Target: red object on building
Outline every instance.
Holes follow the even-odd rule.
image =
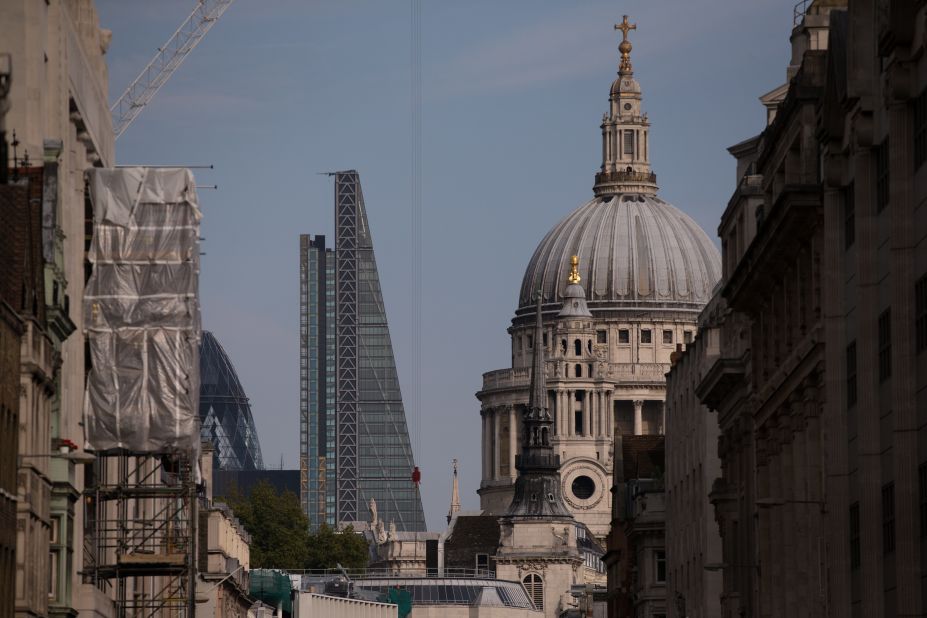
[[[412,473],[412,482],[416,485],[420,484],[421,478],[421,473],[418,467],[419,466],[415,466]]]

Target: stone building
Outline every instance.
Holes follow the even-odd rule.
[[[21,298],[21,284],[13,275],[15,265],[23,261],[16,242],[14,222],[20,209],[25,208],[25,192],[22,188],[8,186],[8,168],[4,163],[0,168],[0,618],[13,618],[15,608],[16,556],[17,480],[20,350],[23,322],[18,313],[17,307]],[[11,74],[9,66],[0,66],[0,161],[7,161],[6,138],[4,119],[9,106],[7,98]]]
[[[85,373],[83,336],[72,328],[80,320],[84,272],[85,215],[84,172],[89,166],[114,164],[114,141],[107,101],[108,79],[104,57],[111,33],[100,28],[92,0],[53,0],[38,3],[27,0],[0,2],[0,54],[9,54],[12,72],[5,125],[8,141],[15,130],[18,157],[31,160],[29,175],[41,221],[39,253],[44,265],[36,295],[44,303],[47,328],[41,336],[36,328],[23,339],[24,361],[40,361],[29,367],[52,378],[38,394],[28,416],[20,416],[19,453],[43,457],[21,457],[23,489],[30,499],[19,503],[24,536],[36,532],[35,543],[21,539],[30,550],[19,557],[18,608],[33,615],[73,615],[76,610],[107,613],[107,601],[95,587],[83,585],[79,575],[83,562],[83,513],[76,498],[84,486],[80,463],[48,455],[83,443],[81,423]],[[26,588],[34,598],[25,598]]]
[[[613,477],[616,481],[611,489],[612,520],[604,562],[607,570],[607,609],[609,617],[628,616],[666,616],[666,555],[665,538],[666,506],[664,486],[665,454],[665,439],[662,435],[642,436],[619,436],[615,437],[615,451]]]
[[[720,224],[724,239],[746,222],[745,243],[725,243],[723,297],[730,310],[722,324],[720,353],[698,386],[700,400],[718,413],[722,475],[710,492],[723,542],[722,616],[863,616],[921,615],[924,610],[923,539],[927,537],[927,452],[924,438],[927,380],[927,226],[924,209],[927,144],[927,62],[924,58],[926,9],[923,3],[812,1],[792,32],[793,55],[784,96],[772,101],[769,125],[738,162],[739,191],[749,184],[760,200],[736,193]]]
[[[594,180],[593,198],[556,224],[535,249],[522,280],[517,310],[508,331],[511,337],[511,368],[486,372],[478,395],[482,420],[482,455],[481,506],[485,513],[503,514],[511,501],[517,474],[515,462],[522,444],[517,421],[526,407],[534,347],[543,347],[550,412],[554,420],[550,443],[561,460],[560,487],[571,514],[603,541],[611,520],[609,489],[612,485],[612,447],[615,435],[662,434],[666,374],[676,343],[692,341],[696,330],[696,319],[720,275],[719,253],[704,231],[688,216],[657,196],[656,175],[651,171],[649,144],[650,121],[642,109],[641,86],[633,75],[627,33],[636,27],[625,20],[616,27],[623,32],[618,76],[610,86],[608,110],[602,120],[602,165]],[[568,296],[572,284],[583,282],[587,310],[562,312],[564,301],[579,301]],[[540,288],[543,295],[543,327],[539,340],[533,332],[534,296]]]
[[[719,354],[721,332],[719,326],[724,317],[723,300],[716,296],[700,315],[697,335],[694,341],[674,356],[671,370],[667,376],[666,425],[666,571],[667,615],[673,618],[704,618],[717,616],[720,612],[721,574],[716,570],[721,561],[721,541],[708,495],[714,481],[721,473],[717,449],[719,433],[717,419],[698,399],[697,387]]]

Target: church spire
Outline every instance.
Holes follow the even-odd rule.
[[[449,524],[454,514],[460,511],[461,506],[460,502],[458,478],[458,461],[456,458],[452,460],[453,468],[453,476],[451,502],[447,517],[447,521]]]
[[[542,314],[543,293],[540,289],[537,294],[536,318],[533,351],[533,358],[528,405],[522,416],[522,443],[521,454],[516,457],[516,468],[519,473],[515,483],[513,499],[505,516],[551,519],[573,519],[563,500],[559,474],[560,462],[552,447],[553,421],[548,409],[548,396],[544,369],[545,365]]]
[[[641,112],[641,87],[634,77],[630,56],[632,45],[628,37],[629,32],[637,29],[637,24],[631,24],[626,14],[621,22],[613,27],[622,33],[622,39],[618,47],[620,54],[618,76],[612,84],[609,97],[609,110],[603,116],[601,127],[602,133],[602,165],[595,179],[594,192],[596,196],[608,198],[616,194],[631,193],[655,194],[657,190],[656,177],[649,165],[649,122],[646,115]]]

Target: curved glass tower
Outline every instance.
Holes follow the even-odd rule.
[[[200,366],[201,376],[200,399],[201,439],[212,443],[216,450],[214,462],[216,467],[223,470],[255,470],[263,468],[262,454],[248,399],[228,355],[211,332],[203,331],[200,353]]]

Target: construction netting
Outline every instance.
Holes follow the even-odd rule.
[[[250,596],[276,608],[280,607],[285,614],[292,614],[292,601],[291,597],[292,583],[288,574],[282,571],[271,569],[252,569],[249,574],[250,581],[249,590]]]
[[[92,362],[85,393],[84,416],[88,448],[99,450],[122,449],[145,453],[198,450],[199,439],[198,427],[200,311],[198,293],[200,212],[192,173],[185,168],[140,168],[94,169],[90,172],[90,195],[93,207],[93,235],[88,255],[93,272],[86,286],[83,305],[83,324]]]

